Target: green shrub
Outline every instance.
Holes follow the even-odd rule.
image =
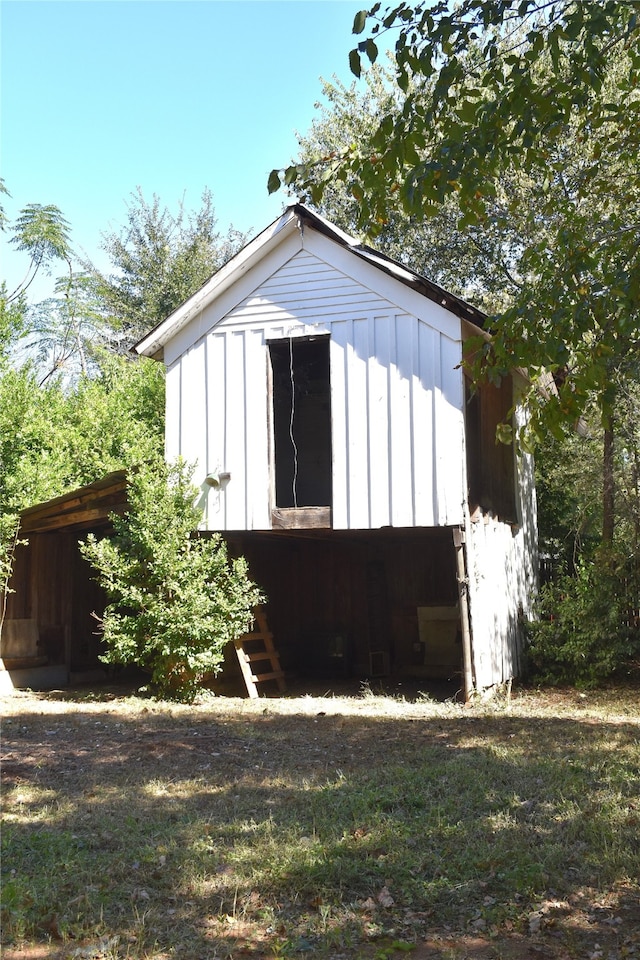
[[[108,663],[135,664],[151,672],[150,688],[160,696],[192,701],[205,677],[220,672],[226,643],[247,632],[253,618],[253,607],[263,599],[258,588],[249,579],[245,559],[229,560],[225,541],[218,535],[197,535],[200,513],[193,504],[198,492],[191,484],[192,469],[180,462],[168,466],[161,462],[140,469],[130,476],[127,513],[113,517],[114,536],[98,540],[91,534],[79,548],[98,572],[97,579],[106,591],[109,601],[101,623],[108,649],[103,658]]]
[[[574,576],[566,575],[542,587],[537,604],[537,619],[527,624],[529,668],[535,679],[554,684],[568,683],[584,686],[594,686],[628,667],[640,653],[640,631],[637,619],[637,590],[626,574],[626,565],[612,554],[601,551],[593,560],[579,562]]]

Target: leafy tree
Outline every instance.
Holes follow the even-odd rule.
[[[65,420],[60,426],[50,457],[58,462],[55,473],[64,490],[89,483],[115,470],[131,467],[143,462],[156,459],[164,450],[164,369],[153,361],[130,362],[118,356],[109,356],[104,359],[100,373],[92,378],[82,378],[73,391],[63,392],[62,414]]]
[[[87,277],[74,271],[74,254],[71,247],[69,224],[55,205],[27,204],[12,223],[0,207],[0,227],[11,232],[10,242],[27,256],[23,279],[11,292],[4,281],[0,288],[0,363],[18,365],[28,361],[33,363],[39,383],[44,383],[53,378],[61,378],[68,384],[97,370],[97,350],[101,341],[99,334],[104,324]],[[55,265],[63,266],[64,274],[55,281],[53,296],[37,304],[28,302],[28,292],[37,275],[42,272],[51,273]],[[6,186],[0,180],[0,192],[9,195]]]
[[[593,560],[602,542],[603,515],[607,507],[604,496],[598,496],[597,491],[603,491],[603,427],[594,421],[583,435],[573,432],[559,439],[551,437],[538,448],[536,456],[536,487],[538,503],[539,541],[545,579],[556,574],[574,573],[581,560]],[[613,425],[617,439],[611,462],[612,493],[615,504],[615,525],[613,538],[603,540],[618,551],[633,582],[640,602],[640,422],[636,413],[640,407],[640,370],[636,364],[636,373],[627,372],[616,384],[617,403]]]
[[[55,473],[46,467],[59,431],[59,406],[61,398],[57,388],[49,391],[40,391],[32,370],[28,366],[18,370],[7,366],[0,374],[0,625],[1,629],[5,611],[8,586],[13,566],[14,549],[17,543],[20,510],[34,502],[60,492],[56,487]]]
[[[222,667],[224,646],[247,631],[253,619],[253,607],[262,600],[258,589],[248,578],[245,560],[228,560],[225,541],[220,536],[200,537],[194,534],[201,516],[194,504],[198,492],[190,484],[192,471],[181,462],[168,466],[159,461],[131,475],[129,491],[129,509],[124,516],[113,516],[115,536],[99,541],[90,534],[80,550],[98,571],[98,578],[110,598],[102,623],[107,646],[106,662],[137,665],[149,670],[152,689],[159,695],[190,701],[194,699],[204,678]]]
[[[616,505],[616,524],[612,538],[603,540],[599,533],[607,504],[593,492],[602,488],[603,459],[597,455],[603,443],[595,425],[587,439],[575,435],[542,446],[536,462],[539,504],[540,550],[555,577],[543,584],[538,602],[538,620],[528,625],[530,667],[540,681],[592,686],[612,676],[625,676],[640,657],[640,422],[636,413],[640,407],[640,378],[637,364],[633,377],[629,371],[616,385],[617,402],[613,424],[617,439],[611,462],[611,495]]]
[[[0,223],[12,233],[11,240],[27,257],[25,280],[9,294],[5,284],[0,292],[0,566],[1,628],[12,566],[21,509],[100,478],[106,473],[159,456],[164,446],[164,372],[161,366],[147,361],[131,363],[105,352],[101,344],[102,312],[96,304],[88,279],[74,274],[67,222],[55,207],[28,204],[12,224],[0,209]],[[28,304],[27,291],[38,271],[51,269],[56,262],[64,262],[68,274],[56,283],[56,296],[36,306]]]
[[[606,645],[599,662],[611,670],[606,644],[623,657],[634,655],[629,630],[637,632],[638,584],[638,519],[637,416],[640,333],[640,181],[636,162],[640,152],[639,35],[637,4],[611,1],[593,3],[559,0],[463,0],[454,9],[446,2],[375,6],[355,17],[354,33],[365,37],[350,54],[351,69],[359,78],[364,61],[376,63],[380,38],[395,32],[395,77],[378,113],[365,113],[365,124],[352,113],[353,132],[322,143],[303,142],[299,162],[270,175],[269,189],[285,184],[318,204],[332,203],[337,195],[356,200],[347,207],[357,226],[386,243],[401,214],[411,242],[417,225],[427,238],[444,228],[445,243],[457,256],[463,274],[445,269],[434,278],[481,302],[490,313],[490,339],[469,355],[467,364],[476,379],[498,380],[513,365],[526,367],[531,378],[527,435],[520,440],[539,443],[542,552],[565,560],[572,575],[543,596],[542,617],[555,610],[547,638],[574,651],[577,662],[593,659],[592,640]],[[465,235],[478,248],[479,270],[463,255]],[[610,623],[603,614],[607,595],[615,612]],[[588,477],[598,482],[603,495],[595,498]],[[580,616],[592,633],[575,633]],[[584,428],[580,437],[570,435],[577,422]]]
[[[583,686],[595,686],[610,677],[623,674],[640,654],[640,633],[637,622],[637,585],[629,576],[628,562],[620,552],[609,550],[607,556],[600,550],[591,560],[581,559],[573,575],[565,575],[543,587],[539,600],[539,619],[527,625],[529,637],[528,654],[531,669],[539,680],[549,683],[572,683]]]
[[[0,378],[0,511],[7,512],[19,510],[100,478],[106,473],[156,457],[163,449],[164,378],[160,366],[152,362],[132,364],[113,356],[96,380],[83,379],[76,390],[68,392],[56,381],[44,388],[39,387],[33,369],[27,365],[19,369],[9,368]]]
[[[621,360],[639,349],[640,245],[640,185],[636,169],[640,145],[640,99],[637,92],[640,28],[634,4],[619,2],[584,3],[567,0],[465,0],[452,10],[447,2],[403,4],[382,11],[379,3],[355,16],[354,33],[369,34],[350,55],[352,71],[360,76],[363,60],[376,61],[379,37],[397,30],[395,84],[401,100],[378,120],[374,133],[311,165],[297,164],[271,174],[269,186],[272,191],[284,182],[319,203],[328,184],[337,179],[347,184],[359,203],[359,223],[375,236],[388,223],[390,210],[401,209],[411,218],[426,219],[453,200],[459,213],[458,228],[491,227],[494,203],[511,179],[526,176],[535,187],[534,201],[523,210],[521,194],[503,196],[507,211],[523,220],[523,246],[514,250],[521,286],[509,308],[491,319],[492,339],[475,354],[474,373],[497,379],[513,364],[528,368],[531,378],[529,434],[539,439],[575,420],[593,405],[606,426],[614,405],[612,382]],[[539,403],[539,386],[551,373],[555,388]],[[577,157],[569,148],[580,144]]]
[[[55,205],[31,204],[22,209],[14,222],[10,221],[2,204],[0,204],[0,230],[10,233],[10,243],[28,256],[23,280],[13,289],[9,290],[5,281],[0,284],[0,370],[7,362],[11,350],[25,331],[27,306],[26,293],[39,272],[50,270],[54,262],[63,261],[70,269],[72,254],[68,223]],[[10,196],[4,181],[0,177],[0,195]]]
[[[87,275],[70,271],[69,276],[57,279],[54,288],[54,296],[26,308],[18,358],[27,358],[33,363],[41,386],[53,378],[69,386],[77,385],[81,378],[98,375],[107,354],[104,347],[104,340],[109,338],[110,331],[94,293],[93,281]]]
[[[448,197],[431,218],[420,218],[407,214],[400,206],[390,205],[385,222],[380,224],[375,239],[376,248],[457,294],[470,299],[483,310],[495,310],[505,308],[519,287],[519,279],[513,265],[514,249],[521,246],[520,221],[507,208],[505,198],[518,190],[523,199],[521,210],[530,203],[526,180],[521,177],[503,185],[499,197],[493,198],[490,224],[473,224],[462,230],[458,225],[460,216],[456,198]],[[353,83],[348,88],[339,81],[323,82],[324,104],[316,104],[318,114],[307,133],[298,136],[299,152],[296,163],[302,169],[320,169],[324,158],[341,156],[351,144],[365,142],[373,136],[382,116],[399,107],[399,97],[392,85],[394,60],[390,57],[390,65],[386,69],[376,62],[364,76],[361,84]],[[347,182],[336,178],[327,182],[316,204],[319,211],[348,232],[357,235],[361,232],[361,204]]]
[[[169,315],[217,271],[245,242],[246,237],[231,227],[224,237],[218,231],[212,196],[208,189],[203,193],[200,210],[188,214],[181,201],[176,215],[155,196],[148,202],[139,187],[128,205],[127,224],[122,230],[105,234],[103,246],[109,256],[113,272],[106,274],[87,264],[95,285],[95,291],[112,329],[108,347],[118,352],[126,352],[132,344],[151,328]]]
[[[40,270],[48,270],[53,262],[59,260],[69,262],[71,252],[68,225],[58,208],[52,205],[29,204],[21,211],[14,222],[10,221],[2,204],[0,204],[0,230],[10,233],[10,242],[28,256],[24,279],[11,291],[4,280],[0,285],[0,631],[4,619],[7,591],[13,565],[13,556],[18,534],[18,513],[35,481],[31,469],[30,453],[35,435],[44,424],[37,414],[32,373],[27,370],[17,372],[10,367],[11,356],[25,331],[27,306],[26,292]],[[0,178],[0,196],[10,196],[5,184]]]
[[[0,599],[3,610],[12,567],[20,510],[98,479],[108,473],[161,455],[164,442],[164,372],[161,365],[151,362],[130,363],[121,358],[111,357],[105,361],[101,373],[94,379],[82,378],[73,390],[66,390],[58,379],[41,386],[33,366],[7,367],[0,376]]]

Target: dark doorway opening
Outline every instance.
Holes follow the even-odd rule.
[[[485,512],[491,512],[505,522],[517,523],[515,467],[513,445],[496,442],[496,431],[499,424],[510,422],[513,403],[513,388],[511,376],[506,376],[499,385],[484,382],[472,389],[470,381],[465,379],[466,406],[467,466],[469,490],[469,503],[472,514],[479,506]]]
[[[295,338],[269,343],[272,372],[272,395],[274,454],[275,506],[279,508],[293,508],[313,506],[330,507],[332,502],[331,408],[330,387],[329,337],[306,339]]]

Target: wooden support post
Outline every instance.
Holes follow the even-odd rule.
[[[464,694],[465,702],[468,702],[474,689],[472,659],[471,635],[469,614],[468,595],[468,580],[464,550],[465,534],[461,528],[453,528],[453,537],[456,554],[456,574],[458,589],[461,623],[463,655]]]

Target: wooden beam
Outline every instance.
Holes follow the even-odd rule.
[[[464,547],[465,543],[465,534],[462,529],[453,527],[453,538],[456,556],[456,575],[459,599],[462,637],[463,656],[464,690],[465,702],[469,702],[474,689],[470,621],[469,617],[468,590],[469,583],[467,573]]]
[[[127,499],[127,487],[126,472],[118,471],[88,486],[26,509],[21,513],[21,532],[38,532],[85,523],[83,514],[89,523],[96,517],[95,510],[102,510],[102,515],[98,514],[98,519],[106,519],[111,512],[120,512]]]
[[[331,507],[311,506],[309,507],[287,508],[276,508],[272,510],[272,529],[308,529],[331,528],[332,522]]]
[[[55,530],[72,528],[79,529],[92,525],[99,521],[107,521],[111,514],[124,512],[125,504],[108,504],[90,509],[85,507],[72,512],[66,512],[51,516],[38,518],[32,517],[23,522],[20,529],[21,534],[48,532]]]

